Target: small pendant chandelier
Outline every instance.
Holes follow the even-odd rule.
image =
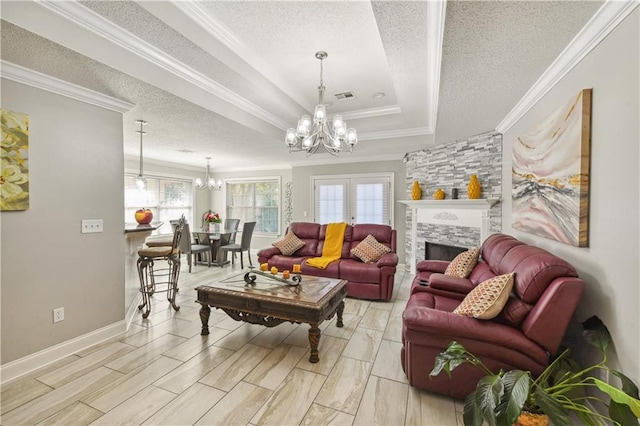
[[[327,58],[328,54],[324,51],[320,51],[315,54],[316,58],[320,60],[320,84],[318,87],[318,104],[315,108],[313,122],[308,115],[304,115],[299,121],[296,129],[290,128],[286,131],[285,143],[288,147],[290,152],[306,151],[308,156],[317,152],[318,148],[321,146],[332,155],[337,156],[339,152],[348,146],[350,153],[358,142],[357,131],[353,128],[347,129],[347,126],[340,115],[334,115],[331,126],[328,122],[324,102],[324,94],[325,88],[323,84],[323,60]]]
[[[147,133],[143,131],[143,126],[147,124],[145,120],[137,119],[136,123],[140,124],[140,129],[135,132],[140,134],[140,153],[139,174],[135,180],[136,186],[139,190],[144,190],[146,186],[146,180],[143,175],[143,144],[142,140],[144,135]]]
[[[213,177],[210,176],[210,161],[211,157],[205,157],[207,161],[206,171],[204,180],[200,178],[195,178],[194,185],[199,189],[217,190],[221,190],[222,186],[222,180],[215,181]]]

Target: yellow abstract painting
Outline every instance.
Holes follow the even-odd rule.
[[[1,133],[1,159],[0,182],[0,211],[23,211],[29,209],[29,174],[28,151],[29,147],[28,140],[29,135],[28,124],[28,115],[11,111],[6,109],[0,109]]]

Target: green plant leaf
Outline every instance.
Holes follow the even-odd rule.
[[[476,398],[476,402],[485,420],[492,426],[496,426],[497,419],[496,416],[496,408],[500,401],[504,392],[504,388],[502,378],[498,375],[487,375],[479,380],[475,392]]]
[[[468,395],[464,402],[464,408],[463,419],[465,426],[481,426],[483,422],[482,414],[476,400],[475,392]]]
[[[609,370],[610,372],[621,380],[622,388],[623,392],[632,397],[640,400],[638,388],[632,380],[622,373],[615,370]]]
[[[601,320],[597,316],[593,316],[583,322],[583,336],[588,343],[605,353],[612,340],[611,336],[607,328]]]
[[[628,406],[633,414],[638,418],[640,418],[640,400],[639,400],[628,395],[624,392],[611,385],[596,378],[591,378],[595,384],[598,388],[600,390],[610,396],[612,400],[620,404],[624,404]]]
[[[522,411],[522,408],[529,395],[529,391],[531,382],[531,378],[528,371],[514,370],[506,372],[502,379],[504,386],[504,393],[496,410],[499,424],[513,425]]]
[[[628,405],[618,403],[612,400],[609,405],[609,411],[608,409],[609,416],[612,420],[618,424],[623,425],[630,425],[637,424],[638,420],[631,410]]]
[[[570,419],[568,414],[562,405],[560,401],[540,387],[536,387],[534,393],[534,398],[536,405],[540,408],[542,412],[548,415],[554,426],[570,426],[573,424]]]

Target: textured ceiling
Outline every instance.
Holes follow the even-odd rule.
[[[140,145],[134,120],[141,117],[149,122],[144,142],[145,159],[203,167],[205,156],[212,156],[213,170],[274,168],[326,162],[396,158],[434,143],[444,143],[494,129],[603,3],[590,1],[529,2],[447,1],[439,93],[428,93],[429,61],[428,53],[430,6],[426,1],[285,1],[136,2],[116,1],[65,2],[62,6],[101,22],[102,34],[54,13],[48,3],[2,1],[2,59],[135,104],[132,110],[124,114],[124,154],[135,159]],[[362,137],[353,154],[343,153],[338,160],[321,153],[307,158],[303,153],[288,154],[283,142],[285,127],[294,126],[300,115],[312,110],[317,100],[319,62],[313,55],[319,49],[330,53],[323,66],[329,114],[340,112]],[[438,94],[436,134],[429,132],[430,102]],[[144,47],[138,51],[113,40],[110,30]],[[357,99],[338,101],[332,94],[352,90]],[[168,58],[170,66],[160,64],[156,57]],[[381,100],[371,97],[376,92],[387,93]]]

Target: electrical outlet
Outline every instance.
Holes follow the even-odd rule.
[[[64,320],[64,307],[60,307],[53,310],[53,321],[54,323],[59,322]]]
[[[99,233],[103,232],[103,220],[101,219],[93,219],[89,220],[82,220],[82,224],[81,233]]]

